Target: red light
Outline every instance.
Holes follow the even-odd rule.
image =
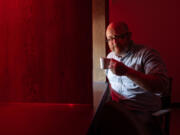
[[[69,107],[71,107],[75,106],[75,104],[68,104]]]

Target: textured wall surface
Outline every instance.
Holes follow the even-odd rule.
[[[56,0],[0,0],[0,101],[31,102],[54,102],[77,103],[92,103],[92,36],[91,4],[91,0],[70,0],[66,1]]]

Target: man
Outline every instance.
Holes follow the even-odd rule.
[[[147,123],[150,119],[150,114],[155,111],[159,110],[161,106],[161,102],[160,97],[162,94],[166,94],[169,86],[169,81],[166,70],[165,65],[156,51],[142,45],[136,45],[131,39],[131,33],[128,28],[127,24],[123,22],[114,22],[109,24],[106,31],[106,35],[108,44],[111,51],[106,57],[111,59],[110,62],[109,69],[106,70],[106,74],[110,84],[110,92],[112,100],[121,104],[136,115],[143,123]]]

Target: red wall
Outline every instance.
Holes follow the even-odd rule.
[[[91,45],[92,41],[91,37],[92,33],[91,20],[91,1],[89,0],[32,0],[0,0],[0,101],[25,102],[46,102],[81,103],[92,103],[92,49]]]
[[[180,47],[178,44],[180,41],[180,28],[180,21],[178,13],[180,12],[179,6],[180,2],[177,0],[147,0],[149,1],[143,0],[109,0],[110,4],[109,8],[110,14],[110,21],[126,21],[129,26],[133,34],[133,40],[137,43],[146,45],[158,50],[165,62],[167,66],[169,75],[173,78],[173,83],[172,100],[180,103],[180,84],[179,86],[180,80],[180,64],[179,60],[180,56]]]

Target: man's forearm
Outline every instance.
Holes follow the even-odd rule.
[[[155,92],[159,92],[163,90],[164,89],[163,84],[163,83],[160,77],[156,75],[146,74],[143,73],[130,68],[129,69],[126,74],[127,77],[133,81],[142,88],[149,91],[154,93]]]
[[[157,92],[164,92],[162,91],[167,90],[169,83],[168,79],[166,77],[162,77],[162,75],[160,74],[145,74],[141,72],[135,70],[129,67],[128,67],[121,62],[119,62],[113,59],[111,59],[109,68],[110,68],[113,73],[119,76],[125,75],[126,76],[133,81],[142,88],[149,91],[154,93]]]

